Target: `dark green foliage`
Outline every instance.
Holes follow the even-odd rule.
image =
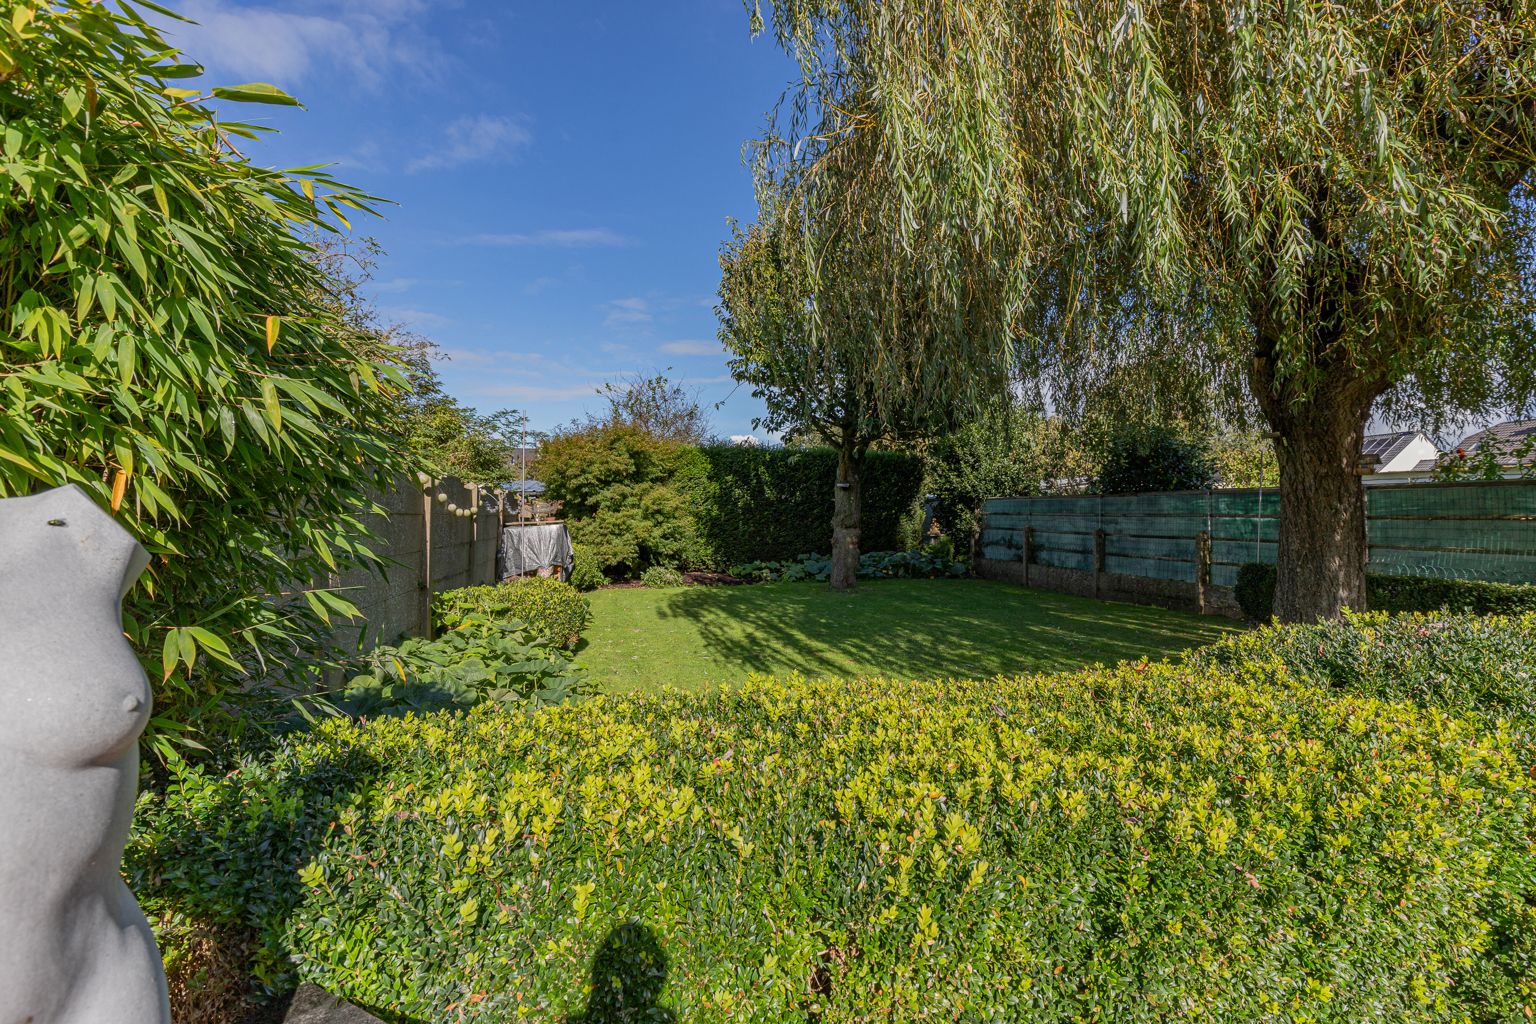
[[[688,497],[698,532],[712,566],[721,567],[753,561],[791,560],[810,552],[830,552],[837,453],[831,448],[797,449],[766,449],[737,446],[708,446],[696,450],[698,459],[678,482]],[[923,461],[913,454],[875,451],[867,453],[861,475],[863,502],[861,545],[866,550],[894,550],[906,547],[923,480]]]
[[[860,556],[857,576],[864,579],[962,577],[968,574],[967,564],[941,551],[886,551],[866,552]],[[807,580],[828,581],[831,570],[831,558],[821,555],[806,555],[796,560],[751,562],[732,567],[731,575],[762,582],[791,582]]]
[[[1247,619],[1253,622],[1268,623],[1273,616],[1273,604],[1277,573],[1275,564],[1254,562],[1242,565],[1239,569],[1234,588],[1234,596]]]
[[[1530,843],[1532,793],[1512,739],[1459,718],[1365,695],[1162,664],[1023,679],[756,683],[706,696],[600,698],[529,715],[486,704],[466,714],[331,723],[227,774],[201,774],[142,806],[129,857],[130,878],[156,909],[215,914],[257,927],[267,966],[283,966],[387,1017],[478,1022],[579,1020],[619,997],[694,1024],[948,1020],[1166,1024],[1198,1012],[1211,1021],[1411,1024],[1522,1019],[1510,963],[1488,940],[1523,942],[1497,900]],[[589,989],[588,977],[616,980],[615,949],[643,952],[649,975],[621,993]]]
[[[1445,609],[1483,614],[1513,614],[1536,611],[1536,585],[1520,585],[1474,580],[1444,579],[1387,575],[1368,575],[1367,580],[1370,609],[1396,612],[1429,611]]]
[[[573,540],[582,546],[603,573],[612,578],[628,578],[653,565],[688,566],[706,560],[692,521],[690,504],[672,482],[695,449],[682,443],[658,437],[637,426],[620,423],[595,423],[563,433],[545,442],[540,448],[539,471],[548,499],[562,502]]]
[[[1516,585],[1484,581],[1370,574],[1366,577],[1368,602],[1371,610],[1389,612],[1433,611],[1443,609],[1484,614],[1515,614],[1536,610],[1536,585]],[[1276,568],[1273,564],[1247,563],[1239,569],[1234,592],[1240,607],[1250,621],[1265,623],[1272,617],[1273,598],[1276,581]]]
[[[367,671],[354,675],[336,706],[347,715],[366,716],[470,707],[488,700],[512,707],[540,707],[561,703],[587,690],[587,676],[558,650],[544,646],[547,640],[542,631],[527,629],[521,622],[472,614],[454,616],[457,624],[435,640],[410,639],[397,646],[379,646],[366,657]]]
[[[641,574],[640,580],[643,585],[649,588],[659,589],[684,586],[686,582],[683,574],[674,568],[659,565],[650,567]]]
[[[573,585],[553,578],[532,577],[508,583],[462,588],[435,595],[432,608],[435,626],[439,629],[453,629],[472,616],[520,623],[540,641],[564,648],[574,647],[590,619],[590,606]]]
[[[603,586],[608,582],[596,560],[584,545],[573,543],[574,557],[568,583],[579,591],[591,591]]]
[[[1112,432],[1103,442],[1101,467],[1094,488],[1102,494],[1150,493],[1208,489],[1216,483],[1216,467],[1204,443],[1168,427],[1154,426],[1129,426]]]
[[[1081,448],[1063,422],[1017,408],[1001,413],[993,413],[933,441],[926,454],[927,477],[923,488],[937,497],[936,519],[944,531],[956,537],[966,548],[979,524],[979,512],[983,501],[989,498],[1045,494],[1065,482],[1067,487],[1093,475],[1088,454]]]

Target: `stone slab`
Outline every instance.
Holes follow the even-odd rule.
[[[284,1024],[383,1024],[378,1018],[328,993],[314,984],[306,983],[295,992],[289,1005],[287,1013],[282,1019]]]

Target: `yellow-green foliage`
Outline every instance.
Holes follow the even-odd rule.
[[[572,585],[553,578],[530,577],[510,583],[462,588],[438,594],[433,601],[433,615],[438,629],[453,629],[474,615],[500,620],[521,622],[537,636],[560,647],[571,648],[577,643],[590,618],[590,604]]]
[[[601,698],[526,715],[486,705],[464,715],[323,724],[317,734],[225,778],[191,784],[197,804],[144,805],[129,863],[158,901],[218,911],[210,890],[263,933],[268,969],[290,955],[302,975],[354,1000],[411,1019],[479,1022],[664,1019],[663,1006],[691,1024],[798,1021],[1411,1022],[1482,1020],[1492,952],[1486,905],[1531,839],[1530,781],[1507,733],[1406,703],[1164,665],[986,682],[751,682],[740,690],[700,696]],[[231,877],[250,868],[257,843],[266,875],[248,882],[264,911],[249,911]],[[618,992],[634,1015],[606,1017]]]

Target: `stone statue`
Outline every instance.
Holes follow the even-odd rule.
[[[120,601],[150,561],[145,550],[80,488],[70,485],[27,497],[0,499],[0,1023],[13,1024],[170,1024],[165,978],[152,931],[119,872],[139,778],[137,741],[150,715],[151,694],[144,674],[122,632]]]

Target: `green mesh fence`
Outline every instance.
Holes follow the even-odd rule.
[[[1031,564],[1172,580],[1195,581],[1198,570],[1199,536],[1210,538],[1210,583],[1231,588],[1241,565],[1250,562],[1274,563],[1279,524],[1279,495],[1274,489],[1236,489],[1159,494],[990,499],[984,506],[978,556],[991,560],[1018,561],[1024,557],[1027,537]],[[1536,480],[1394,485],[1367,488],[1369,568],[1372,573],[1484,580],[1513,583],[1536,583]]]

